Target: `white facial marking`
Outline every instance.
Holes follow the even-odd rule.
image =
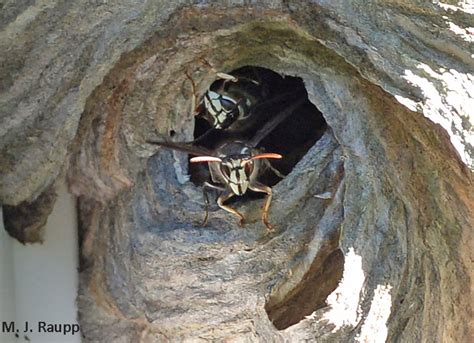
[[[228,177],[229,185],[233,192],[237,195],[241,195],[245,194],[248,188],[249,184],[249,180],[245,172],[244,167],[242,164],[242,160],[232,160],[224,164],[230,169],[230,174]]]

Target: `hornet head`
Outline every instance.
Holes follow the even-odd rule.
[[[190,162],[194,163],[199,162],[219,162],[219,171],[234,194],[240,196],[246,193],[250,183],[252,174],[254,174],[256,170],[254,161],[258,159],[279,159],[283,157],[279,154],[271,153],[263,153],[252,156],[248,152],[234,155],[221,157],[223,158],[208,156],[202,156],[191,158]]]

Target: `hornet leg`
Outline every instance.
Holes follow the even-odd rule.
[[[208,216],[209,200],[207,190],[209,188],[215,189],[220,191],[224,191],[226,190],[225,188],[214,185],[208,182],[204,182],[203,188],[203,195],[205,203],[205,216],[203,221],[202,226],[206,226],[208,222]]]
[[[241,213],[234,209],[230,207],[223,204],[226,201],[231,198],[235,195],[231,190],[226,190],[226,192],[220,195],[217,201],[218,206],[226,211],[231,213],[239,217],[240,219],[239,224],[242,228],[243,227],[244,221],[244,217]]]
[[[250,189],[256,192],[260,192],[268,194],[267,195],[262,211],[262,221],[264,224],[268,229],[268,230],[272,231],[273,229],[272,225],[269,223],[268,218],[268,214],[270,205],[272,198],[272,189],[269,187],[258,182],[254,182],[249,185]]]
[[[200,102],[198,98],[198,96],[196,92],[196,87],[195,83],[193,79],[189,74],[188,71],[185,71],[185,73],[186,77],[190,80],[192,89],[193,96],[192,101],[192,107],[193,115],[195,115],[199,113]]]
[[[212,71],[214,73],[220,78],[226,80],[224,81],[228,81],[237,82],[238,80],[239,79],[234,76],[226,73],[220,72],[218,72],[205,58],[201,57],[200,59],[202,63],[209,67]]]
[[[284,175],[274,167],[273,166],[269,160],[265,159],[264,162],[267,167],[277,176],[280,178],[285,178],[285,175]]]

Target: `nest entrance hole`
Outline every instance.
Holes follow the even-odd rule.
[[[272,165],[283,175],[288,175],[311,147],[320,139],[327,127],[326,122],[321,112],[309,101],[307,92],[302,78],[279,74],[269,69],[253,66],[245,66],[229,72],[232,76],[257,80],[263,89],[261,98],[255,107],[255,115],[266,113],[277,115],[294,102],[302,97],[306,100],[287,118],[260,141],[256,148],[269,152],[279,153],[284,157],[280,160],[271,160]],[[229,130],[214,130],[203,139],[199,141],[199,145],[213,150],[229,134]],[[192,182],[198,186],[209,179],[209,174],[206,167],[201,164],[193,164],[189,163],[189,170]],[[199,138],[211,129],[210,123],[200,116],[197,116],[195,122],[194,139]],[[269,169],[258,180],[272,187],[282,179]],[[266,123],[259,123],[245,133],[237,136],[238,139],[249,139]],[[217,80],[209,86],[211,90],[220,84],[221,80]],[[261,197],[264,195],[252,192],[247,198]]]

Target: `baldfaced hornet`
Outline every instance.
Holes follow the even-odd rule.
[[[238,126],[233,123],[248,119],[251,108],[266,95],[266,90],[262,85],[259,75],[254,68],[250,68],[251,76],[241,72],[233,75],[216,71],[214,67],[205,59],[201,58],[201,62],[211,69],[219,79],[213,82],[202,98],[198,107],[198,111],[213,129],[222,130],[227,129],[231,126]],[[186,74],[192,83],[194,96],[196,96],[194,82],[190,76]]]
[[[257,104],[264,95],[262,88],[258,82],[249,79],[233,78],[230,83],[228,79],[221,79],[216,81],[204,95],[203,100],[204,110],[203,116],[214,129],[220,130],[227,129],[232,126],[234,130],[244,130],[252,125],[249,119],[251,113],[251,109]]]
[[[211,177],[211,182],[204,182],[203,188],[203,192],[205,203],[205,216],[203,225],[206,225],[208,220],[208,211],[209,201],[207,191],[209,188],[217,190],[221,192],[217,199],[217,203],[219,207],[239,217],[239,225],[243,226],[245,217],[240,212],[233,208],[224,204],[228,200],[234,196],[243,196],[249,189],[256,192],[262,192],[267,194],[264,205],[262,215],[262,221],[270,231],[272,228],[268,220],[268,212],[272,197],[272,189],[258,181],[258,176],[268,167],[274,170],[267,159],[279,159],[283,157],[279,154],[261,152],[245,142],[237,141],[231,141],[221,144],[214,152],[201,147],[189,147],[184,143],[160,142],[148,142],[184,152],[197,156],[190,159],[190,163],[199,163],[208,162],[209,170]]]
[[[208,206],[209,202],[207,192],[209,188],[215,189],[221,192],[217,200],[219,207],[239,217],[239,223],[242,227],[245,218],[242,214],[233,208],[224,204],[228,200],[234,196],[243,196],[249,189],[255,192],[267,193],[262,212],[262,221],[269,230],[273,230],[268,220],[268,213],[272,197],[272,189],[257,180],[268,167],[282,178],[280,173],[270,165],[269,159],[282,159],[281,155],[277,153],[266,153],[256,148],[262,139],[284,120],[298,107],[306,100],[301,98],[281,112],[273,116],[255,135],[251,140],[235,140],[227,141],[218,146],[214,151],[187,143],[181,143],[165,141],[146,141],[150,143],[185,152],[195,156],[190,159],[190,163],[208,163],[211,181],[204,183],[203,191],[206,209],[204,224],[208,221]]]
[[[271,83],[274,88],[276,83],[278,83],[279,79],[266,80],[262,80],[256,68],[252,67],[246,67],[234,72],[234,75],[216,72],[208,62],[203,60],[214,71],[218,78],[209,88],[199,101],[195,93],[195,87],[194,82],[188,73],[187,75],[192,84],[195,96],[194,103],[198,102],[199,104],[196,109],[197,116],[204,119],[210,126],[209,130],[195,140],[196,142],[201,140],[214,130],[225,130],[229,132],[238,133],[247,132],[264,124],[272,115],[272,111],[265,111],[265,106],[270,104],[288,100],[290,96],[293,97],[302,89],[297,89],[291,92],[283,94],[271,94],[267,84]]]

